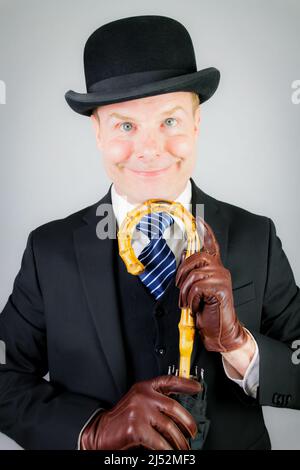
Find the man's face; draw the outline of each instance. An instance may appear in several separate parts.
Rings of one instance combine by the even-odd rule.
[[[113,182],[117,193],[127,198],[128,202],[134,204],[141,203],[150,198],[176,199],[183,190],[194,169],[196,157],[196,144],[199,131],[200,111],[199,105],[195,112],[191,92],[175,92],[97,107],[97,116],[91,116],[95,131],[98,147],[102,153],[105,170],[108,176]]]

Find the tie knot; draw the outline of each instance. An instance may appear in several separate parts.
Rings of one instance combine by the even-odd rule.
[[[138,224],[137,223],[136,229],[140,231],[146,235],[150,240],[156,238],[162,238],[163,234],[167,227],[171,226],[175,222],[172,216],[166,212],[157,212],[155,213],[151,213],[144,215]]]

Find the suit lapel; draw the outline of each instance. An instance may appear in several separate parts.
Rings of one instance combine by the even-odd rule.
[[[108,237],[103,239],[99,239],[96,233],[97,224],[108,214],[96,215],[97,207],[105,205],[111,211],[113,227],[115,227],[115,220],[112,209],[110,188],[107,194],[97,203],[90,207],[83,217],[85,225],[74,230],[74,244],[82,282],[88,303],[99,339],[116,387],[118,392],[122,396],[126,391],[126,366],[125,353],[121,329],[121,324],[118,313],[117,296],[114,276],[113,257],[115,246],[114,240]],[[114,235],[117,234],[113,229]]]
[[[221,258],[224,266],[226,266],[228,247],[228,221],[224,217],[219,209],[219,207],[216,200],[202,191],[195,183],[191,178],[192,188],[192,212],[195,217],[197,205],[203,204],[204,211],[203,215],[205,220],[211,227],[215,235],[220,247]],[[202,216],[200,210],[200,214],[198,210],[198,214]]]

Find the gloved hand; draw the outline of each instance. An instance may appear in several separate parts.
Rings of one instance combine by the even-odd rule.
[[[100,411],[91,421],[82,432],[80,446],[81,450],[123,450],[140,446],[154,450],[189,450],[190,446],[186,438],[195,437],[197,430],[197,426],[191,414],[174,399],[167,396],[174,393],[194,395],[203,389],[200,383],[192,379],[188,379],[170,375],[166,375],[134,384],[119,402],[110,410]]]
[[[237,317],[234,306],[230,271],[223,266],[221,259],[219,246],[212,229],[202,218],[196,218],[198,233],[203,244],[200,251],[193,254],[186,259],[182,259],[176,274],[176,285],[180,289],[179,298],[179,308],[190,307],[192,315],[195,315],[196,327],[199,331],[205,347],[208,351],[225,352],[237,349],[246,343],[248,335]]]

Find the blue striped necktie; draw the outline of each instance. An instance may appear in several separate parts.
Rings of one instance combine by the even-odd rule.
[[[174,222],[173,217],[166,212],[159,212],[146,214],[137,225],[136,228],[147,236],[150,240],[149,244],[144,248],[138,257],[145,267],[145,270],[139,277],[143,283],[154,297],[157,300],[163,295],[176,270],[176,259],[172,251],[163,237],[163,234],[167,227],[171,226]]]

